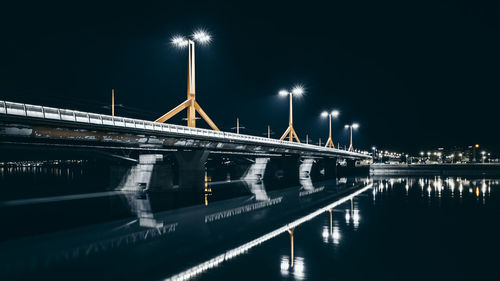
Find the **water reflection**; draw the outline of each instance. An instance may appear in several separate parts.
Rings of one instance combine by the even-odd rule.
[[[44,272],[48,280],[66,264],[70,264],[78,270],[107,262],[103,257],[112,255],[116,251],[131,254],[127,257],[115,256],[118,262],[123,262],[123,268],[139,267],[157,270],[159,265],[155,258],[173,250],[183,252],[170,255],[163,262],[168,262],[168,271],[164,275],[181,279],[189,278],[245,253],[250,249],[285,232],[289,232],[290,246],[288,259],[289,263],[289,274],[299,280],[305,278],[305,265],[304,258],[295,256],[293,230],[313,218],[330,210],[371,187],[367,179],[344,179],[342,185],[331,182],[324,182],[317,186],[312,183],[310,177],[301,177],[301,187],[296,187],[267,191],[262,181],[262,170],[266,163],[266,159],[256,161],[239,183],[240,186],[247,185],[252,191],[251,195],[241,195],[211,204],[202,204],[181,209],[158,211],[156,206],[165,204],[162,198],[166,197],[166,203],[174,206],[184,199],[182,193],[154,193],[155,168],[160,158],[153,155],[140,158],[139,162],[120,175],[118,187],[111,195],[116,197],[117,202],[102,201],[111,208],[126,206],[133,217],[92,225],[76,230],[64,230],[40,237],[35,236],[0,244],[0,258],[4,263],[0,269],[0,273],[7,272],[17,277]],[[331,243],[338,245],[340,240],[340,226],[333,224],[329,235]],[[205,194],[219,192],[209,177],[205,176]],[[148,258],[140,259],[132,253],[137,251],[145,251],[149,253]],[[234,241],[249,241],[234,247]],[[199,264],[189,269],[185,269],[187,264]],[[198,249],[207,249],[207,245],[211,250],[200,253]],[[86,205],[92,209],[92,201]],[[87,271],[91,280],[92,271]],[[61,202],[61,198],[57,197],[57,202]],[[317,209],[324,204],[328,206]],[[49,268],[53,271],[44,271]]]
[[[153,213],[149,194],[145,192],[126,192],[122,195],[126,198],[126,200],[129,205],[131,211],[137,216],[140,226],[144,227],[159,228],[163,227],[163,222],[159,221],[155,218],[155,214]]]
[[[332,226],[332,228],[330,230],[328,227],[324,226],[322,230],[322,235],[324,244],[325,243],[330,243],[330,242],[336,245],[338,245],[340,241],[341,236],[340,234],[340,230],[339,226]]]
[[[438,176],[431,178],[413,178],[409,177],[405,178],[393,178],[389,179],[379,178],[374,179],[373,201],[376,202],[378,194],[390,191],[395,183],[404,188],[406,197],[408,197],[410,192],[418,191],[421,197],[427,197],[429,200],[437,198],[439,203],[445,195],[448,198],[455,198],[462,199],[465,197],[473,197],[485,204],[487,199],[490,195],[491,191],[491,185],[496,185],[500,184],[500,180],[498,179],[473,178],[469,179],[458,177],[439,177]],[[430,203],[433,201],[427,201]]]
[[[294,261],[290,261],[288,256],[282,256],[280,259],[280,271],[282,276],[287,277],[291,274],[296,280],[304,280],[306,275],[305,274],[305,268],[304,259],[301,257],[295,257]],[[293,267],[289,266],[292,262],[296,265]]]
[[[311,279],[310,275],[317,267],[312,256],[301,250],[311,245],[305,243],[315,243],[339,253],[343,247],[352,247],[352,232],[359,236],[368,231],[366,226],[373,217],[363,200],[371,205],[382,203],[390,197],[398,203],[413,200],[434,204],[442,202],[471,202],[475,204],[487,204],[491,194],[491,186],[499,184],[499,180],[444,177],[414,178],[410,177],[394,178],[373,178],[373,185],[368,178],[342,178],[337,184],[329,183],[314,184],[303,180],[302,186],[280,190],[266,190],[259,176],[259,168],[253,167],[246,175],[240,185],[246,184],[251,193],[227,200],[180,209],[159,212],[154,210],[155,194],[144,192],[141,184],[132,184],[140,189],[126,189],[121,193],[134,217],[76,231],[53,233],[50,238],[43,238],[13,243],[7,247],[0,244],[0,255],[11,256],[20,264],[19,257],[24,256],[31,268],[10,267],[21,272],[35,272],[33,268],[63,267],[67,264],[81,262],[83,257],[104,264],[106,260],[99,259],[100,255],[113,256],[121,263],[121,257],[112,254],[117,250],[128,255],[122,267],[125,272],[127,268],[139,267],[145,271],[161,271],[161,277],[137,276],[131,279],[182,280],[199,277],[204,271],[227,265],[227,261],[240,258],[270,244],[269,240],[282,242],[279,247],[269,251],[277,252],[270,263],[276,272],[284,278],[300,280]],[[150,169],[145,166],[142,172],[133,172],[140,180],[125,178],[124,182],[144,182]],[[217,188],[210,189],[210,178],[205,176],[205,193],[218,193]],[[137,258],[133,254],[138,252],[149,254]],[[5,258],[7,267],[12,262]],[[315,217],[320,222],[313,224]],[[82,263],[83,268],[89,265]],[[154,259],[161,256],[161,260]]]
[[[165,281],[170,280],[187,280],[201,273],[210,268],[228,260],[228,257],[233,258],[238,255],[245,253],[250,249],[265,242],[266,241],[275,237],[282,233],[286,232],[289,234],[290,244],[290,257],[283,256],[280,260],[280,270],[283,276],[287,275],[292,271],[294,277],[298,280],[303,280],[305,276],[304,273],[304,259],[300,257],[295,257],[294,252],[295,243],[294,240],[294,235],[295,229],[304,223],[309,221],[318,216],[333,209],[341,204],[348,201],[371,188],[372,188],[372,184],[364,185],[357,188],[349,194],[315,211],[297,219],[289,223],[245,244],[227,252],[223,255],[220,255],[180,273],[165,279]],[[333,243],[338,245],[340,238],[340,231],[338,227],[333,227],[332,234]]]
[[[299,175],[300,183],[303,189],[308,190],[313,190],[314,188],[310,175],[311,169],[314,162],[314,159],[304,159],[302,163],[300,164],[299,169]]]
[[[270,158],[256,158],[242,177],[242,179],[247,185],[249,189],[254,195],[257,200],[261,201],[265,200],[269,200],[265,187],[263,179],[265,170]]]

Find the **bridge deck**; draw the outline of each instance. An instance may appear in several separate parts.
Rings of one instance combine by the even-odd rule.
[[[261,145],[321,153],[323,155],[327,155],[358,159],[369,159],[372,157],[363,153],[353,152],[314,145],[301,143],[297,143],[286,141],[249,135],[218,131],[213,130],[161,123],[144,120],[113,116],[87,112],[34,105],[4,101],[0,101],[0,119],[5,119],[12,117],[19,119],[47,121],[58,123],[62,125],[70,123],[82,128],[99,126],[111,129],[129,130],[133,131],[138,130],[177,136],[185,138],[205,139],[214,139],[221,142],[236,142],[257,145]]]

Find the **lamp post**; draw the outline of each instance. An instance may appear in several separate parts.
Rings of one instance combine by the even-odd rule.
[[[293,91],[283,90],[279,91],[279,95],[283,97],[287,96],[288,94],[289,98],[289,126],[280,139],[281,140],[283,140],[288,136],[290,142],[293,142],[294,138],[297,142],[301,143],[293,127],[293,109],[292,104],[293,96],[297,96],[298,97],[303,95],[304,91],[303,87],[301,86],[296,86],[291,90]]]
[[[203,110],[200,105],[196,102],[195,81],[195,42],[202,44],[208,44],[211,40],[211,36],[203,30],[196,31],[188,38],[180,36],[176,36],[172,38],[172,44],[180,48],[188,47],[188,72],[187,95],[187,99],[182,103],[154,121],[163,123],[181,111],[187,108],[187,126],[192,127],[196,127],[196,113],[197,111],[212,129],[219,131],[218,127],[214,123]]]
[[[355,123],[354,123],[349,125],[350,124],[345,125],[345,129],[350,129],[350,145],[348,151],[354,152],[353,148],[352,135],[353,129],[355,129],[359,128],[359,124]]]
[[[338,117],[340,111],[334,110],[330,112],[325,111],[321,113],[321,117],[325,118],[328,117],[329,119],[329,137],[326,143],[325,147],[335,148],[334,144],[332,140],[332,117],[334,118]]]

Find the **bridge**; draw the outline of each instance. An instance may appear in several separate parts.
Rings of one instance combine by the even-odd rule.
[[[231,160],[235,157],[243,157],[249,163],[248,170],[241,176],[253,177],[258,180],[263,178],[273,164],[282,171],[282,177],[297,178],[312,175],[315,168],[320,178],[335,176],[338,160],[344,160],[352,166],[356,160],[371,159],[371,155],[315,145],[241,134],[120,117],[73,110],[4,101],[0,101],[0,161],[27,160],[38,157],[42,159],[81,159],[93,155],[130,163],[140,168],[146,165],[174,161],[179,174],[179,181],[188,186],[196,185],[203,176],[208,158]]]

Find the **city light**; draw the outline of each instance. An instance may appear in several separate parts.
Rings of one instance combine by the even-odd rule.
[[[211,37],[206,31],[202,30],[198,30],[194,32],[192,36],[194,40],[202,44],[206,44],[210,42],[211,41]]]
[[[339,116],[340,112],[337,110],[333,110],[331,113],[332,117],[335,118]]]
[[[321,114],[321,117],[325,118],[329,116],[329,113],[327,111],[323,111]]]
[[[283,96],[282,97],[289,95],[289,92],[286,90],[280,90],[279,92],[279,96]]]
[[[188,40],[185,38],[181,36],[174,36],[171,41],[175,46],[180,48],[185,47],[188,45]]]
[[[305,92],[304,87],[300,85],[296,85],[292,90],[292,94],[298,96],[298,97],[302,96]]]
[[[186,38],[182,36],[177,35],[172,38],[171,41],[174,45],[180,48],[186,47],[189,43],[190,39],[191,40],[195,41],[201,44],[207,44],[211,41],[211,37],[206,31],[202,30],[196,30],[192,35],[191,39]]]

